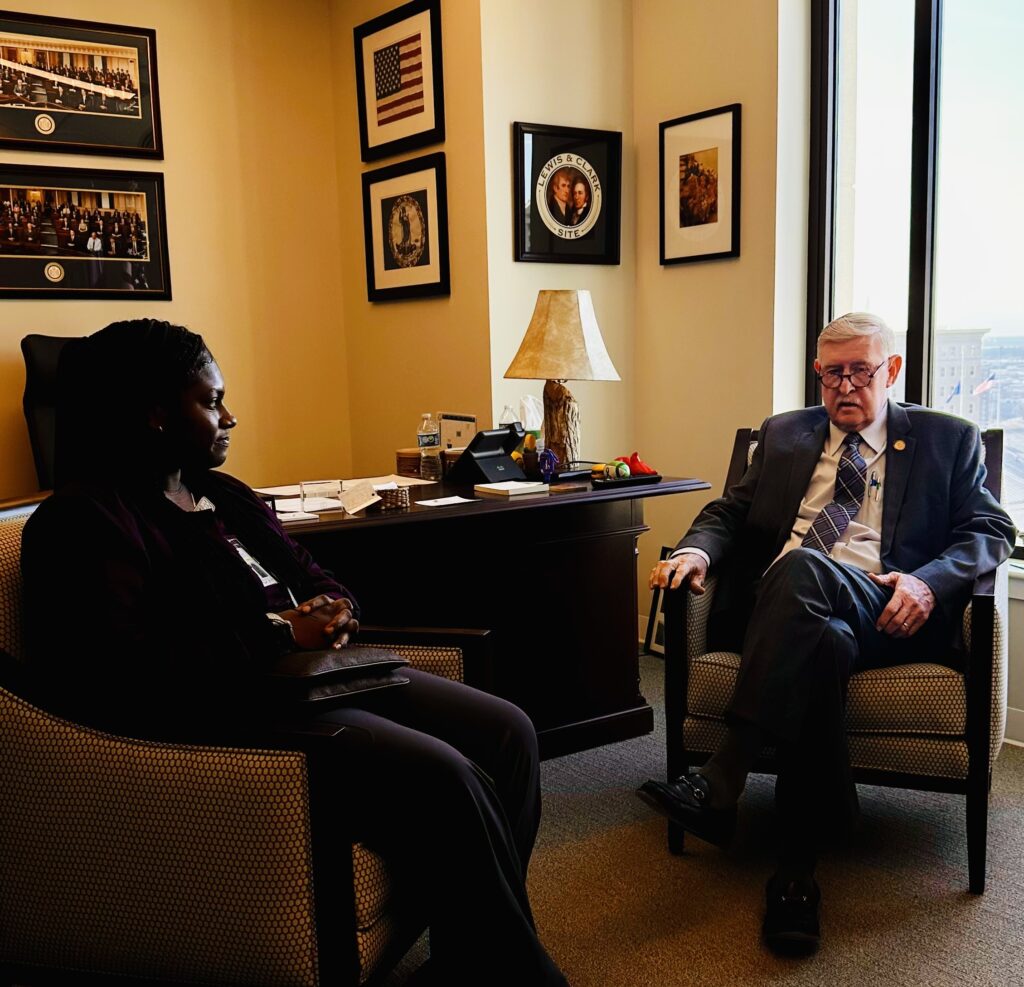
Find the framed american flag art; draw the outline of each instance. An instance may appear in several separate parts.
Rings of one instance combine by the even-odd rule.
[[[362,161],[371,161],[441,141],[445,138],[440,0],[415,0],[354,28],[356,77]]]

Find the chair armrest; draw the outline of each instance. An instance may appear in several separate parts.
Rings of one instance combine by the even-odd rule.
[[[176,981],[221,982],[231,977],[256,984],[271,969],[286,971],[288,983],[315,982],[315,962],[307,945],[316,935],[309,865],[310,825],[306,764],[303,755],[283,751],[171,744],[129,739],[80,726],[40,710],[0,689],[0,826],[10,867],[5,870],[6,922],[10,937],[25,958],[46,957],[47,965],[74,967],[87,955],[94,969],[118,970],[127,979],[166,976],[167,943],[209,943],[209,949],[174,952]],[[284,918],[268,914],[268,902],[288,902]]]
[[[963,615],[963,633],[966,650],[967,722],[967,742],[971,753],[969,772],[987,775],[1001,745],[1005,729],[1007,676],[1006,563],[1001,567],[981,574],[974,583],[971,599]]]
[[[997,577],[997,570],[991,570],[981,574],[975,581],[972,590],[972,595],[963,614],[962,623],[963,640],[967,656],[966,674],[968,678],[977,674],[984,675],[991,671],[993,658],[992,645],[994,629],[994,618]]]
[[[422,627],[391,627],[376,625],[361,625],[358,636],[359,644],[386,646],[410,659],[412,667],[459,680],[485,691],[494,691],[493,633],[486,629]],[[456,658],[459,669],[458,674],[453,674],[451,658]],[[443,660],[444,655],[450,656],[447,661]]]
[[[705,579],[705,593],[698,596],[686,591],[686,651],[688,659],[691,660],[708,651],[708,624],[718,583],[718,576],[711,574]]]
[[[688,768],[685,749],[683,725],[688,714],[688,691],[690,662],[708,650],[707,626],[717,582],[717,576],[709,576],[705,582],[705,594],[696,595],[682,589],[664,593],[665,625],[665,695],[667,773],[669,778],[675,778]]]
[[[994,596],[996,589],[996,579],[998,570],[994,569],[983,573],[975,580],[972,592],[972,598],[987,596]]]

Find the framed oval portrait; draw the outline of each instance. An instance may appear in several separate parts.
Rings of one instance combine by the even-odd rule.
[[[621,192],[621,133],[514,122],[513,126],[516,261],[609,264],[619,264]]]

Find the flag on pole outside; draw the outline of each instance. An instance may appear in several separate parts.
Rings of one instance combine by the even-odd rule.
[[[972,393],[975,396],[982,394],[993,388],[995,385],[995,371],[991,371],[985,379],[976,386]]]
[[[418,33],[374,52],[374,74],[377,120],[379,126],[399,120],[424,111],[424,102],[421,35]]]
[[[954,388],[951,392],[947,397],[944,403],[947,405],[951,402],[953,398],[959,395],[961,391],[961,382],[962,381],[958,380]]]

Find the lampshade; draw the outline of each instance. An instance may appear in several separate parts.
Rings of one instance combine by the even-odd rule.
[[[505,374],[505,378],[555,380],[620,380],[607,351],[597,321],[590,292],[586,290],[540,290],[531,321],[516,355]]]

